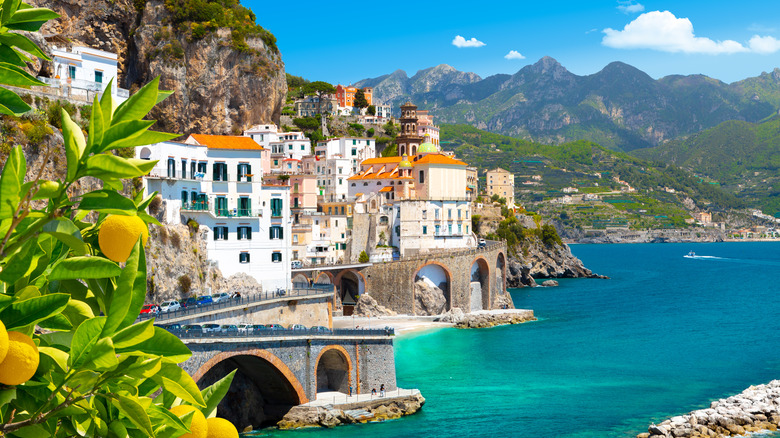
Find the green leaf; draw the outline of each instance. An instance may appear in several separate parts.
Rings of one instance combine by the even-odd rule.
[[[177,363],[185,362],[192,354],[188,347],[177,337],[166,330],[159,327],[154,327],[155,333],[153,337],[143,342],[132,347],[117,349],[117,353],[125,353],[129,355],[136,355],[145,354],[161,356],[165,357]]]
[[[162,226],[162,224],[154,217],[150,215],[143,211],[138,211],[138,215],[145,223],[149,224],[153,224],[158,226]]]
[[[177,365],[167,362],[163,362],[159,373],[153,377],[168,391],[185,401],[198,407],[206,407],[201,393],[196,384],[190,375]]]
[[[16,397],[16,388],[7,388],[0,390],[0,408],[14,400]]]
[[[27,299],[20,301],[16,301],[0,313],[0,318],[8,330],[34,324],[62,311],[67,304],[70,298],[67,294],[55,293]]]
[[[141,135],[156,122],[153,120],[130,120],[114,124],[105,131],[104,135],[99,147],[94,150],[94,153],[101,153],[114,148],[131,146],[135,146],[132,142],[131,138]]]
[[[47,199],[52,197],[56,195],[59,191],[61,186],[59,182],[53,181],[41,180],[35,193],[33,199]]]
[[[128,326],[114,334],[112,337],[115,348],[122,348],[131,347],[153,337],[154,335],[153,319],[149,319],[142,322]],[[107,322],[106,327],[109,326]]]
[[[109,438],[126,438],[130,436],[124,424],[119,420],[113,420],[109,425]],[[110,94],[109,92],[105,94]]]
[[[50,58],[34,43],[28,38],[20,34],[8,32],[0,35],[0,43],[10,46],[15,46],[39,58],[46,60],[50,60]]]
[[[104,336],[111,336],[118,330],[130,325],[138,317],[138,313],[129,316],[133,318],[128,318],[134,299],[134,284],[138,275],[140,253],[144,251],[141,247],[141,237],[139,236],[126,262],[125,266],[117,280],[117,287],[106,299],[108,308],[107,315],[108,318],[102,334]],[[142,300],[145,298],[146,293],[144,292]],[[144,274],[144,287],[145,285],[145,272]]]
[[[206,418],[210,417],[212,413],[216,410],[218,405],[227,393],[237,370],[232,370],[228,375],[201,391],[202,396],[206,406],[200,409]]]
[[[31,107],[26,103],[15,93],[5,88],[0,87],[0,113],[8,115],[20,116],[31,110]]]
[[[99,190],[88,193],[83,196],[78,208],[82,210],[89,210],[109,214],[114,214],[135,215],[137,210],[134,202],[130,199],[125,197],[113,190]]]
[[[160,103],[161,102],[170,96],[175,92],[171,90],[159,90],[158,88],[158,94],[156,103]]]
[[[154,358],[149,358],[136,363],[128,367],[124,372],[125,375],[131,377],[148,379],[155,375],[161,370],[162,358],[158,357],[152,357]]]
[[[153,404],[148,411],[150,417],[156,420],[155,424],[162,424],[162,426],[155,430],[155,437],[159,438],[170,437],[178,437],[190,431],[182,420],[167,409],[157,404]],[[187,423],[191,422],[192,413],[190,411]]]
[[[60,15],[47,8],[29,8],[27,9],[19,9],[12,15],[6,25],[21,23],[38,22],[45,22],[59,17]]]
[[[96,94],[93,99],[92,112],[90,117],[88,141],[88,147],[87,149],[88,153],[94,153],[96,146],[101,144],[103,139],[103,135],[105,131],[102,109]],[[110,86],[106,89],[110,89]]]
[[[133,135],[123,138],[119,138],[111,143],[103,142],[107,145],[103,148],[104,151],[126,147],[133,147],[152,144],[167,141],[180,136],[179,134],[175,134],[156,131],[144,131],[142,132],[137,132]],[[129,122],[124,122],[120,125],[146,122],[148,121],[131,121]],[[112,129],[119,125],[115,125]]]
[[[89,370],[79,370],[69,380],[69,386],[79,389],[79,392],[86,393],[92,390],[97,383],[101,375],[95,371]],[[74,365],[70,365],[72,369]],[[70,358],[72,360],[72,354]]]
[[[83,366],[99,371],[104,371],[113,369],[118,365],[118,361],[113,343],[111,338],[102,338],[96,342],[89,352]]]
[[[114,406],[135,425],[142,430],[149,436],[154,436],[150,419],[142,405],[137,402],[134,398],[129,397],[119,394],[114,401]]]
[[[147,290],[146,263],[145,252],[141,243],[140,236],[136,244],[138,248],[137,253],[138,258],[135,276],[132,282],[132,289],[126,291],[131,296],[131,300],[125,316],[118,328],[123,328],[132,324],[138,317],[145,301]],[[135,246],[128,259],[135,257]],[[124,285],[121,290],[125,290]],[[117,290],[121,289],[118,286]]]
[[[4,0],[2,6],[2,15],[0,15],[0,24],[4,25],[10,21],[14,13],[20,8],[21,0]]]
[[[11,150],[0,176],[0,219],[10,218],[14,216],[21,199],[21,191],[26,173],[26,163],[21,146],[17,146]]]
[[[88,251],[87,245],[83,242],[81,233],[79,229],[70,219],[63,217],[59,217],[46,224],[42,229],[42,233],[51,235],[68,246],[78,255],[85,255]]]
[[[68,368],[68,353],[62,350],[53,347],[45,346],[39,346],[38,349],[40,353],[45,355],[49,357],[59,366],[62,371],[66,371]]]
[[[86,361],[90,351],[99,338],[106,320],[106,317],[98,317],[83,322],[75,331],[71,345],[69,364],[71,368],[78,368]]]
[[[114,108],[113,107],[113,102],[111,93],[103,93],[100,100],[100,112],[102,115],[103,120],[102,125],[102,131],[104,132],[110,126],[113,115]],[[109,82],[105,89],[112,89],[114,78],[112,78]],[[94,144],[98,144],[97,142]]]
[[[46,84],[38,80],[21,68],[10,63],[4,62],[0,62],[0,84],[22,87],[28,87],[32,85],[46,85]]]
[[[50,280],[79,279],[95,279],[115,277],[121,274],[122,270],[117,264],[108,259],[96,256],[87,257],[85,256],[79,256],[62,260],[53,268],[49,277]]]
[[[86,146],[86,141],[80,127],[72,120],[65,109],[61,109],[62,129],[66,154],[67,168],[67,180],[72,181],[75,179],[79,166],[80,161],[83,157]]]
[[[13,432],[13,436],[19,438],[51,438],[51,433],[44,428],[41,424],[33,424]]]
[[[77,327],[86,320],[94,318],[94,313],[90,305],[87,303],[78,299],[71,299],[62,313],[69,320],[73,327]]]
[[[122,178],[132,178],[146,175],[156,163],[145,160],[135,160],[127,159],[110,154],[100,154],[89,157],[86,162],[86,175],[103,179],[107,178],[111,179]],[[136,165],[136,164],[143,165],[143,168]],[[140,161],[143,163],[135,163],[135,161]]]
[[[159,82],[159,76],[151,81],[119,106],[114,113],[111,124],[112,126],[125,121],[141,119],[147,115],[157,102]]]
[[[32,239],[27,242],[14,254],[10,258],[0,272],[0,281],[3,281],[7,283],[13,283],[18,279],[24,276],[30,268],[35,252],[35,247],[37,243],[35,239]]]
[[[137,209],[145,211],[148,206],[155,197],[157,196],[158,192],[154,191],[145,198],[140,199],[143,193],[139,192],[134,200],[137,204]]]
[[[72,329],[73,327],[68,318],[61,314],[56,314],[38,323],[38,326],[45,329],[54,330],[67,331]]]

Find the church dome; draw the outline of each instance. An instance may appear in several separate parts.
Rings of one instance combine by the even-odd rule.
[[[431,142],[430,135],[426,133],[423,143],[418,147],[417,152],[418,154],[429,153],[437,153],[438,151],[437,147]]]
[[[402,160],[398,165],[398,169],[412,168],[412,165],[408,158],[406,154],[404,154]]]

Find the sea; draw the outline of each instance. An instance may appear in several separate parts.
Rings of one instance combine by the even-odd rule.
[[[399,387],[420,389],[427,402],[419,413],[401,419],[379,423],[297,431],[265,431],[262,435],[287,438],[310,437],[537,437],[598,438],[636,437],[652,423],[708,406],[711,401],[736,394],[753,385],[780,378],[780,242],[747,242],[743,243],[572,245],[572,251],[588,268],[611,279],[562,279],[558,287],[523,288],[510,290],[516,307],[533,309],[539,321],[517,325],[475,330],[437,329],[400,336],[395,343],[397,378]],[[697,257],[684,258],[692,250]]]

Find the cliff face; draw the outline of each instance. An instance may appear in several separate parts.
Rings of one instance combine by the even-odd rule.
[[[159,120],[154,129],[181,133],[236,134],[253,125],[278,121],[287,89],[283,62],[279,53],[268,48],[261,38],[246,37],[246,48],[238,51],[231,42],[231,29],[221,28],[196,40],[171,28],[171,14],[160,0],[139,1],[121,0],[32,0],[35,6],[50,8],[63,16],[46,24],[42,30],[44,35],[60,35],[71,40],[74,45],[83,45],[117,53],[119,57],[119,85],[133,91],[157,76],[161,77],[160,88],[175,91],[173,95],[157,106],[150,116]],[[134,3],[143,4],[143,8],[136,9]]]

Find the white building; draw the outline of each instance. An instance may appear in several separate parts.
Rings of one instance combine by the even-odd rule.
[[[356,173],[359,169],[359,164],[366,159],[374,158],[376,155],[376,143],[374,139],[361,137],[340,137],[318,142],[315,148],[315,155],[320,158],[324,158],[329,159],[337,156],[352,160],[353,166],[352,174]]]
[[[53,80],[44,78],[47,83],[68,90],[71,95],[78,94],[92,100],[92,93],[102,94],[107,84],[113,79],[111,94],[119,104],[129,98],[129,91],[118,87],[117,54],[82,46],[75,46],[70,49],[53,47],[52,52],[52,59],[54,76]]]
[[[263,185],[261,175],[253,173],[253,169],[262,169],[262,148],[249,137],[229,136],[191,135],[184,143],[164,142],[148,147],[137,148],[137,158],[159,161],[144,181],[145,193],[158,192],[163,199],[165,211],[164,222],[171,224],[186,223],[190,217],[207,230],[207,247],[209,259],[214,261],[226,277],[243,271],[252,276],[267,290],[290,288],[291,234],[290,226],[289,187]]]

